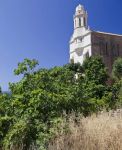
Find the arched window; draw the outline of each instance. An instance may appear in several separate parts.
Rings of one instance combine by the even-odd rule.
[[[81,27],[81,18],[79,18],[79,27]]]
[[[86,26],[86,18],[84,16],[84,26]]]

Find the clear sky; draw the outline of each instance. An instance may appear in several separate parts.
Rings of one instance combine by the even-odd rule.
[[[80,3],[84,5],[85,9],[87,9],[89,18],[88,20],[90,28],[96,30],[122,34],[122,0],[0,0],[0,85],[2,86],[2,90],[8,90],[8,82],[14,82],[20,79],[13,75],[13,70],[17,67],[17,63],[22,61],[25,58],[30,58],[30,59],[34,58],[38,60],[40,64],[40,67],[44,67],[49,68],[55,66],[60,66],[64,64],[68,63],[69,55],[69,45],[68,45],[70,37],[73,31],[73,16],[76,6]]]

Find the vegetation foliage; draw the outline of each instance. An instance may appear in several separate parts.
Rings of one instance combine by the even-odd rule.
[[[121,61],[119,60],[113,69],[114,75],[120,80],[115,80],[114,84],[110,86],[107,83],[108,77],[106,69],[100,57],[95,57],[87,58],[83,65],[77,64],[68,64],[61,67],[56,67],[49,69],[37,69],[38,61],[26,59],[22,62],[18,64],[18,68],[14,70],[14,74],[23,76],[19,82],[15,83],[9,83],[10,94],[0,93],[0,148],[4,150],[43,150],[48,149],[48,143],[52,137],[55,133],[55,129],[59,126],[58,125],[62,120],[62,116],[64,113],[69,114],[73,111],[76,115],[79,113],[86,117],[87,116],[105,109],[109,110],[114,108],[121,107],[122,94],[121,93],[122,82]]]
[[[100,114],[94,115],[94,114],[88,117],[79,116],[76,118],[74,114],[70,114],[72,115],[68,116],[68,120],[66,120],[66,119],[61,122],[60,125],[61,130],[59,130],[55,131],[56,135],[57,136],[53,137],[49,144],[48,150],[121,150],[122,148],[122,110],[118,109],[117,111],[101,112]],[[70,131],[66,132],[62,129],[66,127],[69,128]],[[77,123],[76,121],[77,119]]]

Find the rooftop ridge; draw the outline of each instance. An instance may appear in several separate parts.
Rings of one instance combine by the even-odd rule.
[[[118,34],[106,32],[96,31],[92,30],[92,32],[95,32],[103,34],[111,35],[118,36],[122,36],[122,34]]]

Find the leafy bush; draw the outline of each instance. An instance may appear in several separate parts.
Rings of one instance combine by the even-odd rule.
[[[87,58],[82,67],[80,64],[68,64],[61,67],[56,67],[49,69],[36,69],[37,64],[38,66],[38,61],[34,60],[25,59],[23,62],[18,64],[18,68],[14,70],[15,75],[22,75],[22,79],[16,83],[10,83],[9,86],[11,94],[0,94],[0,147],[6,150],[13,150],[17,149],[26,150],[36,149],[40,150],[47,149],[48,145],[48,142],[55,133],[57,126],[62,120],[61,116],[65,112],[69,115],[73,110],[76,115],[80,112],[83,116],[87,116],[102,110],[106,108],[114,108],[120,105],[120,91],[121,83],[117,83],[111,87],[106,84],[107,78],[108,78],[107,74],[106,69],[100,57],[91,57]]]

